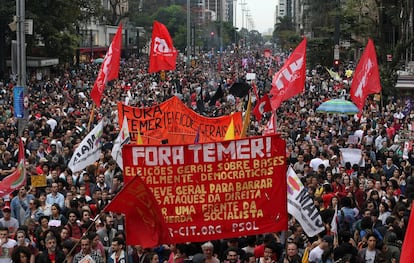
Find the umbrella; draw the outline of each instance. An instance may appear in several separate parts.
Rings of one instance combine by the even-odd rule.
[[[233,94],[234,96],[243,98],[243,97],[247,96],[251,87],[248,83],[244,82],[235,82],[237,83],[233,83],[229,90],[229,93]]]
[[[102,58],[98,58],[94,60],[93,63],[98,64],[103,63],[104,59]]]
[[[333,99],[322,103],[316,110],[316,112],[325,113],[337,113],[351,115],[356,114],[360,111],[359,110],[356,106],[356,105],[349,101],[341,99]]]

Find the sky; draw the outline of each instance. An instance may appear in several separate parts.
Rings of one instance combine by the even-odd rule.
[[[238,28],[241,28],[242,20],[244,20],[244,28],[247,24],[246,19],[242,19],[242,7],[250,10],[249,14],[251,15],[254,23],[255,29],[261,33],[266,32],[271,28],[273,29],[275,8],[277,0],[237,0],[237,9],[236,14],[237,18],[236,22]],[[245,5],[241,5],[241,3],[246,3]],[[249,28],[250,30],[254,28]]]

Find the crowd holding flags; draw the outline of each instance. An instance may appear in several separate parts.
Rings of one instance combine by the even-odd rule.
[[[121,51],[122,41],[122,24],[120,24],[104,59],[93,87],[90,96],[98,108],[101,104],[101,100],[106,84],[110,81],[118,78],[120,62]]]
[[[127,240],[129,244],[141,244],[149,247],[170,241],[166,230],[164,219],[150,190],[140,178],[138,176],[126,185],[105,210],[123,213],[127,216],[126,223]],[[272,115],[263,134],[271,134],[277,132],[275,112],[283,102],[304,91],[306,72],[306,37],[292,53],[280,70],[273,75],[272,89],[260,99],[254,83],[254,92],[258,101],[253,112],[259,122],[264,113],[273,111]],[[299,221],[309,236],[314,236],[324,230],[320,215],[315,215],[311,206],[310,199],[292,168],[287,169],[288,195],[288,212]],[[356,69],[350,92],[352,99],[358,107],[362,111],[367,96],[381,91],[375,48],[371,39],[369,40],[363,55]],[[175,70],[177,52],[173,45],[172,39],[164,25],[154,20],[152,39],[150,51],[150,65],[148,69],[150,73],[157,72],[161,70]],[[90,96],[98,107],[107,82],[118,77],[120,54],[122,38],[122,25],[120,25],[102,65]],[[100,136],[103,130],[103,120],[85,138],[78,147],[68,165],[73,172],[80,171],[99,158],[100,150]],[[122,127],[113,147],[112,155],[120,167],[123,168],[121,150],[122,146],[130,142],[128,122],[125,116]],[[249,101],[244,122],[244,132],[241,137],[245,136],[248,125],[250,121],[251,99],[249,94]],[[235,139],[233,120],[231,120],[223,140],[231,140]],[[222,97],[223,90],[220,85],[210,102],[214,104],[217,97]],[[127,218],[138,218],[143,221],[139,224]],[[140,132],[138,131],[137,144],[142,144]],[[15,176],[21,176],[24,172],[21,168]],[[9,188],[2,191],[7,192]],[[198,144],[198,139],[194,142]]]

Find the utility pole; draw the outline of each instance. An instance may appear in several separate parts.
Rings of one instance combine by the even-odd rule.
[[[187,65],[190,65],[191,61],[190,61],[191,43],[191,18],[190,14],[191,10],[190,0],[187,0]]]
[[[26,77],[26,63],[25,30],[25,0],[16,0],[16,8],[17,26],[16,30],[17,50],[16,55],[17,53],[17,85],[14,89],[15,93],[19,89],[21,90],[23,87],[23,95],[18,98],[24,100],[27,96]],[[23,132],[26,122],[28,115],[28,109],[26,106],[26,109],[22,109],[24,112],[23,116],[18,116],[18,135],[21,136]],[[15,102],[17,98],[14,98]]]

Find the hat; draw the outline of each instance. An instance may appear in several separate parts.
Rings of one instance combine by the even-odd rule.
[[[11,211],[11,210],[10,206],[4,206],[2,210],[4,211],[9,210],[7,211]]]
[[[331,158],[331,160],[337,159],[338,158],[337,155],[333,155]]]
[[[39,162],[42,163],[46,163],[49,161],[45,158],[43,157],[41,158],[40,158]]]
[[[328,235],[326,235],[321,239],[324,241],[330,244],[331,246],[333,244],[333,240],[332,236]]]

